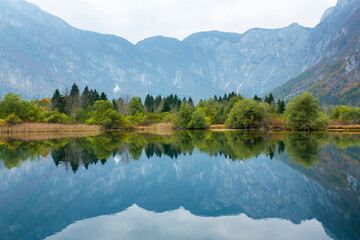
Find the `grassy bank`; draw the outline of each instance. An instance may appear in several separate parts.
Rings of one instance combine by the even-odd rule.
[[[6,125],[0,126],[0,134],[5,134],[28,133],[61,133],[84,132],[100,132],[101,129],[100,126],[94,125],[90,125],[76,124],[72,125],[64,124],[58,124],[36,123],[24,123],[22,124],[10,125]]]

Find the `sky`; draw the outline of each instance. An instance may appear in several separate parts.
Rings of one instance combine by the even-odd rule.
[[[313,27],[318,24],[324,11],[328,8],[336,4],[337,0],[60,0],[26,0],[37,5],[44,10],[58,16],[77,28],[103,33],[117,35],[135,43],[148,37],[161,35],[181,40],[194,32],[215,30],[242,33],[254,27],[267,28],[279,28],[287,26],[295,22],[307,27]]]

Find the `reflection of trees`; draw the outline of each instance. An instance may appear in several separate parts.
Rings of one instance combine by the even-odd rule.
[[[297,163],[306,167],[311,167],[313,163],[320,159],[319,148],[325,144],[329,143],[328,133],[320,133],[298,132],[290,133],[286,136],[285,143],[287,152],[291,160]]]
[[[284,134],[280,133],[237,131],[222,132],[200,131],[176,131],[173,135],[163,136],[130,132],[109,132],[99,136],[73,139],[50,140],[26,142],[15,140],[0,141],[0,158],[4,163],[5,167],[10,168],[18,166],[24,161],[41,156],[51,155],[56,165],[64,165],[76,172],[82,164],[87,169],[90,165],[99,163],[105,164],[108,158],[116,157],[124,163],[139,159],[143,153],[147,158],[167,156],[171,158],[176,158],[183,154],[191,154],[196,149],[211,156],[222,156],[235,160],[244,160],[256,157],[260,155],[268,155],[271,159],[277,154],[282,154],[286,151],[292,161],[304,166],[309,167],[320,158],[319,149],[324,145],[333,142],[337,147],[346,148],[360,144],[360,135],[329,135],[325,133],[308,133],[300,132]]]
[[[5,141],[0,139],[0,158],[3,162],[5,167],[10,169],[11,168],[20,166],[23,162],[29,160],[27,159],[33,160],[39,156],[45,156],[49,155],[52,149],[56,149],[66,144],[66,140],[55,140],[51,141],[49,140],[28,142],[17,140],[9,139]]]

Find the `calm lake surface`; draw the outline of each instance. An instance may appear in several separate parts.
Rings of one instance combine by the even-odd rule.
[[[360,239],[360,134],[300,133],[220,132],[196,131],[178,131],[170,135],[155,135],[132,132],[106,133],[96,137],[50,140],[26,141],[11,139],[0,139],[0,239],[239,239]]]

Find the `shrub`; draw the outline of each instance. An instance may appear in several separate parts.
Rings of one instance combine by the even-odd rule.
[[[183,129],[187,128],[192,118],[193,108],[190,104],[182,104],[179,110],[174,118],[173,123],[174,121],[174,128],[179,129]]]
[[[206,115],[204,111],[200,108],[198,108],[193,112],[191,120],[188,126],[188,128],[193,129],[205,129],[210,128],[210,121],[208,117],[206,117]]]
[[[319,105],[319,99],[314,98],[310,93],[306,92],[294,98],[290,100],[290,101],[286,107],[285,114],[286,123],[289,128],[293,130],[305,131],[320,130],[326,130],[329,124],[329,120],[325,113],[321,112]]]
[[[9,125],[13,125],[18,124],[22,122],[20,118],[14,113],[12,113],[8,115],[5,119],[6,123]]]
[[[228,115],[227,122],[226,120],[226,125],[231,128],[238,129],[244,129],[259,128],[264,125],[268,117],[268,104],[258,102],[254,100],[250,100],[245,98],[236,102]]]

